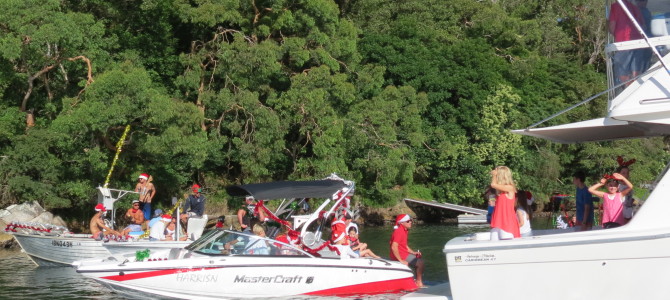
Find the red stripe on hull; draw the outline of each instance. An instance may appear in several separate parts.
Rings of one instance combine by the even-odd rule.
[[[408,278],[384,281],[366,283],[328,289],[306,293],[304,295],[335,296],[367,295],[397,293],[416,290],[418,288],[412,277],[408,277]]]
[[[173,269],[143,272],[127,274],[102,277],[100,278],[103,279],[118,281],[122,281],[140,279],[151,277],[167,275],[178,273],[184,273],[196,271],[200,271],[212,269],[217,269],[215,268],[200,268],[196,269]]]

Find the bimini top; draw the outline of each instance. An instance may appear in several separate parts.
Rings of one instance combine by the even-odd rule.
[[[272,199],[307,198],[330,198],[339,190],[349,185],[342,180],[337,180],[325,179],[327,180],[303,181],[283,181],[251,184],[231,186],[227,188],[228,194],[232,196],[245,196],[250,195],[257,199],[271,200]]]

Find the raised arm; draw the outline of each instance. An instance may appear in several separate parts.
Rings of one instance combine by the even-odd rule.
[[[605,193],[601,191],[597,190],[600,188],[606,183],[606,180],[607,179],[603,178],[599,182],[589,187],[588,191],[592,194],[598,197],[603,197],[603,196]]]
[[[625,196],[631,192],[633,188],[633,184],[626,178],[622,175],[618,173],[613,173],[615,174],[612,174],[617,180],[622,181],[628,186],[628,189],[621,191],[621,193],[624,197]]]

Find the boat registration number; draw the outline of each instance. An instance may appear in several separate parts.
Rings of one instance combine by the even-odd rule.
[[[53,240],[52,243],[53,246],[60,247],[73,247],[73,243],[70,241],[63,241]]]

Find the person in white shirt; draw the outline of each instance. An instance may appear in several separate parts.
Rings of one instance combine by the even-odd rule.
[[[155,223],[150,229],[150,233],[149,237],[150,241],[161,241],[166,240],[165,231],[166,225],[171,222],[172,218],[170,215],[164,214],[166,215],[163,215],[160,221]]]

